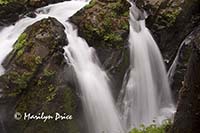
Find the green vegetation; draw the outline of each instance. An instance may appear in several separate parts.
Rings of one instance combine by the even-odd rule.
[[[92,8],[96,3],[96,0],[92,0],[89,4],[84,7],[86,9]]]
[[[17,41],[14,46],[14,50],[17,51],[17,55],[18,57],[22,55],[24,52],[24,47],[26,43],[27,35],[26,33],[22,33],[19,37]]]
[[[171,121],[170,120],[166,120],[161,126],[156,126],[158,125],[153,124],[147,127],[146,127],[143,125],[139,126],[141,127],[137,129],[138,128],[131,129],[133,130],[128,133],[166,133],[168,129],[169,129],[171,125]]]
[[[51,76],[55,75],[56,72],[46,68],[45,70],[44,68],[44,76],[49,77],[53,77]]]
[[[163,19],[167,21],[166,22],[168,27],[173,25],[175,22],[177,17],[180,13],[181,10],[178,8],[177,8],[172,11],[168,11],[163,13]]]
[[[29,72],[17,73],[19,72],[10,72],[7,76],[8,80],[12,81],[11,84],[16,88],[14,89],[13,87],[13,92],[10,93],[9,96],[16,96],[22,92],[23,90],[27,88],[29,80],[30,80],[33,75],[33,73]]]
[[[29,0],[0,0],[0,5],[3,4],[7,4],[11,2],[15,2],[23,4],[27,2]]]
[[[16,50],[20,50],[19,49],[23,48],[23,46],[24,46],[26,42],[27,34],[26,33],[22,33],[19,37],[17,41],[14,46],[15,51]]]
[[[42,64],[42,58],[40,56],[36,56],[35,58],[35,62],[37,65]]]
[[[6,4],[10,2],[10,0],[0,0],[0,4]]]
[[[122,37],[118,34],[110,33],[111,34],[107,34],[104,36],[104,40],[107,41],[114,42],[119,41],[123,41]]]

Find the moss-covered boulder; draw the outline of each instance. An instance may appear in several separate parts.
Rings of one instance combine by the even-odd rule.
[[[81,10],[73,16],[72,16],[70,20],[75,24],[78,26],[79,31],[79,35],[86,39],[86,40],[91,46],[104,48],[117,48],[124,47],[124,42],[127,38],[129,27],[128,19],[129,17],[129,3],[125,0],[96,0],[92,0],[89,5],[86,6]]]
[[[200,126],[200,27],[198,27],[193,33],[194,39],[190,42],[192,46],[192,52],[188,66],[187,73],[185,77],[184,84],[182,88],[181,88],[178,105],[176,114],[174,120],[174,122],[171,133],[199,133],[200,131],[199,124]]]
[[[3,121],[5,128],[9,133],[13,132],[18,133],[35,133],[33,132],[42,133],[57,133],[55,132],[64,133],[76,133],[79,131],[77,122],[76,121],[79,113],[77,113],[78,109],[78,99],[75,90],[72,86],[74,84],[67,79],[73,78],[67,72],[66,74],[66,69],[71,69],[66,66],[64,57],[63,56],[63,46],[67,45],[67,41],[63,25],[53,18],[48,18],[37,22],[26,29],[20,36],[14,45],[14,49],[8,56],[5,60],[3,64],[6,69],[5,74],[0,77],[0,88],[2,88],[3,94],[1,98],[1,102],[0,106],[2,106],[1,111],[1,116],[4,116]],[[73,119],[71,120],[61,120],[55,121],[54,119],[45,121],[41,120],[23,120],[24,113],[29,113],[37,115],[43,112],[47,115],[55,116],[56,112],[63,115],[65,113],[66,114],[72,115]],[[15,112],[20,112],[23,116],[21,120],[15,120],[14,117]]]

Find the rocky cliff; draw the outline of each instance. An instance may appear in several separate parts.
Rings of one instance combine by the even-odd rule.
[[[187,73],[185,77],[184,84],[180,91],[177,110],[175,117],[173,126],[172,131],[174,133],[199,133],[200,131],[199,124],[200,126],[200,38],[200,27],[198,27],[192,34],[194,37],[192,41],[190,43],[192,46],[192,54],[191,54],[188,66]]]

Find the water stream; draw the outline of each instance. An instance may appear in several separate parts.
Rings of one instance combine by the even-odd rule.
[[[145,125],[149,125],[153,123],[157,124],[161,123],[165,119],[170,118],[174,112],[174,108],[172,100],[171,93],[164,64],[161,54],[157,45],[146,26],[145,25],[145,13],[141,12],[133,3],[130,9],[130,32],[129,37],[130,59],[130,67],[125,77],[123,88],[120,94],[118,101],[123,117],[124,125],[129,129],[136,127],[138,127],[143,124]]]

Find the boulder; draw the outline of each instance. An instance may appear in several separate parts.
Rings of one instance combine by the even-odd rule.
[[[3,63],[3,65],[6,69],[5,74],[0,77],[0,88],[2,88],[2,94],[0,106],[1,106],[0,112],[6,132],[25,133],[42,133],[46,132],[51,133],[75,133],[79,132],[77,118],[81,119],[78,112],[81,110],[79,105],[80,101],[75,92],[74,83],[69,80],[74,77],[68,72],[72,71],[70,67],[66,65],[63,55],[63,46],[67,45],[67,40],[63,25],[54,18],[48,18],[37,22],[26,29],[20,36],[14,45],[13,50],[7,57]],[[55,121],[54,119],[45,121],[41,120],[24,120],[23,117],[19,120],[15,120],[14,116],[17,111],[23,115],[25,113],[30,113],[36,115],[43,112],[47,115],[55,116],[56,112],[63,115],[65,113],[73,116],[73,120],[61,120]]]

